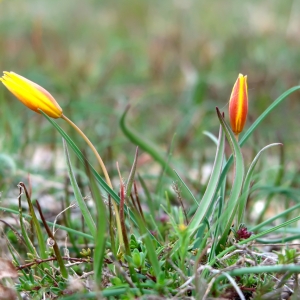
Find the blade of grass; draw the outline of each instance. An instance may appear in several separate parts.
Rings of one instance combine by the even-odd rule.
[[[269,145],[268,145],[259,151],[252,162],[245,177],[243,188],[240,199],[239,203],[238,218],[238,225],[242,223],[243,222],[243,218],[246,206],[246,204],[250,189],[251,181],[254,170],[259,158],[263,152],[264,151],[271,147],[278,145],[283,145],[280,143],[274,143]]]
[[[119,196],[115,193],[115,191],[111,189],[98,173],[96,171],[83,155],[82,153],[72,140],[65,132],[53,119],[49,118],[42,110],[41,112],[45,117],[57,130],[72,149],[80,161],[84,164],[88,164],[91,171],[96,180],[104,190],[104,191],[112,197],[117,203],[118,204],[120,204],[120,200]],[[129,216],[134,224],[138,226],[137,220],[131,210],[128,210],[127,206],[125,204],[124,207],[129,212]],[[150,235],[153,239],[157,241],[155,237],[147,230]]]
[[[73,228],[77,222],[75,221],[77,220],[72,220],[71,211],[72,204],[70,202],[69,192],[68,188],[69,184],[69,177],[66,177],[64,183],[64,192],[65,194],[62,200],[61,206],[62,204],[61,212],[64,224],[67,227]],[[77,256],[80,256],[80,251],[77,245],[77,237],[75,237],[72,233],[68,233],[69,240],[72,245],[73,249],[76,253]]]
[[[31,215],[35,230],[37,235],[38,243],[40,250],[40,256],[43,260],[44,259],[48,257],[46,250],[46,241],[44,240],[44,236],[39,222],[36,216],[31,200],[25,185],[24,183],[20,182],[19,185],[24,190],[26,198],[28,203],[30,215]]]
[[[275,226],[269,229],[259,233],[251,236],[250,238],[243,240],[238,243],[227,248],[221,252],[209,262],[209,266],[213,266],[217,261],[218,259],[222,257],[226,254],[233,251],[234,250],[239,246],[246,244],[263,236],[269,234],[287,226],[291,225],[291,224],[300,220],[300,216],[298,216],[281,224],[277,226]]]
[[[80,231],[75,230],[71,228],[66,227],[61,225],[56,224],[55,227],[65,231],[68,232],[72,233],[75,235],[80,236],[86,238],[90,240],[94,240],[94,236],[84,233]],[[19,215],[19,211],[12,209],[4,207],[0,207],[0,211],[7,212],[17,215]],[[32,218],[30,215],[22,213],[23,217],[25,217],[29,219],[33,219]],[[53,226],[54,224],[53,222],[47,221],[47,224]],[[36,220],[40,223],[42,223],[42,220],[38,219]]]
[[[166,162],[166,158],[160,154],[158,150],[156,150],[154,145],[144,139],[131,129],[128,128],[126,124],[125,119],[130,107],[128,106],[127,106],[120,120],[120,127],[123,132],[128,139],[135,144],[139,146],[139,148],[140,148],[146,152],[155,160],[160,164],[162,168],[170,177],[174,178],[174,174],[172,169]]]
[[[68,272],[64,264],[64,262],[61,255],[60,250],[57,243],[55,238],[46,222],[40,206],[38,201],[36,201],[37,208],[38,210],[44,226],[48,235],[48,237],[52,239],[54,241],[53,246],[52,246],[57,260],[62,277],[66,279],[68,278]]]
[[[88,138],[78,126],[63,114],[62,114],[60,119],[64,119],[69,125],[73,127],[76,131],[85,141],[93,152],[98,162],[105,177],[108,186],[112,191],[112,186],[108,173],[101,157],[94,146]],[[114,208],[117,230],[120,240],[122,240],[121,226],[120,223],[117,204],[115,202],[113,197],[112,196],[113,199],[112,204]],[[53,125],[55,124],[58,126],[55,126],[57,130],[61,133],[64,132],[58,128],[59,126],[40,109],[37,110],[44,115],[50,121],[51,119]],[[102,180],[103,182],[103,179],[99,176]]]
[[[126,202],[129,203],[130,194],[131,194],[132,187],[134,180],[136,170],[138,155],[138,148],[137,146],[136,151],[133,164],[129,175],[127,183],[125,192]]]
[[[217,147],[218,145],[218,140],[216,136],[211,133],[207,131],[203,131],[203,134],[210,138],[215,144]]]
[[[199,202],[198,202],[193,194],[186,184],[180,176],[176,170],[173,170],[180,181],[181,183],[184,187],[188,193],[197,205],[198,206],[199,206]]]
[[[265,266],[263,266],[245,267],[225,272],[231,276],[242,276],[246,274],[252,274],[273,273],[280,273],[291,272],[300,273],[300,266],[298,265],[292,264],[289,264],[285,265]],[[215,283],[222,280],[227,277],[224,276],[226,275],[221,274],[217,279]]]
[[[260,189],[261,193],[268,193],[268,194],[272,193],[281,194],[287,196],[292,200],[298,203],[300,202],[299,195],[299,189],[295,188],[292,188],[288,186],[282,186],[266,185],[254,184],[251,188],[251,192],[253,192]]]
[[[19,206],[19,219],[22,235],[23,238],[31,254],[37,255],[36,249],[34,247],[27,233],[27,231],[25,227],[25,225],[23,221],[23,214],[21,202],[22,188],[20,185],[19,190],[18,202]]]
[[[61,298],[61,300],[75,300],[88,299],[92,298],[95,299],[95,297],[100,296],[108,298],[111,297],[126,295],[127,292],[130,295],[139,295],[141,291],[140,289],[136,288],[128,288],[130,287],[124,288],[114,287],[112,288],[108,288],[104,290],[101,292],[79,293],[74,295],[68,296]],[[153,291],[145,289],[142,290],[143,294],[153,294]]]
[[[147,254],[152,265],[155,276],[158,277],[158,276],[160,272],[160,267],[157,254],[156,253],[155,248],[153,243],[157,241],[155,240],[153,240],[150,233],[149,232],[146,228],[146,226],[142,218],[138,216],[136,216],[136,218],[138,222],[138,227],[147,250]]]
[[[94,265],[94,274],[95,282],[99,290],[101,289],[102,281],[102,276],[103,264],[105,253],[105,244],[107,236],[107,217],[106,208],[100,193],[99,189],[95,180],[91,173],[91,170],[88,164],[86,164],[86,172],[89,178],[90,182],[91,193],[96,205],[97,213],[97,230],[95,236],[95,246],[93,258],[94,258],[93,267]]]
[[[75,177],[72,167],[68,150],[65,140],[63,138],[63,144],[67,167],[70,180],[73,190],[74,195],[79,207],[85,221],[88,227],[91,234],[96,238],[96,226],[94,221],[86,204],[82,196]]]
[[[280,166],[277,172],[276,177],[274,182],[274,186],[281,186],[282,180],[284,176],[284,151],[282,147],[280,150]],[[265,202],[263,210],[260,213],[257,219],[257,223],[261,223],[268,209],[275,194],[276,193],[272,193],[270,194],[269,194]]]
[[[277,219],[283,217],[287,215],[291,212],[296,210],[296,209],[300,208],[300,203],[296,205],[271,218],[251,228],[250,231],[256,231]]]
[[[211,249],[208,260],[209,261],[215,256],[216,248],[218,244],[218,239],[220,228],[220,224],[219,222],[215,222],[215,227],[213,237],[213,241]],[[219,196],[217,200],[218,206],[218,211],[217,220],[219,220],[220,219],[223,212],[223,206],[224,202],[221,196]]]
[[[276,233],[282,233],[287,234],[289,233],[294,234],[296,234],[294,233],[299,234],[299,228],[297,227],[290,227],[288,228],[278,229]],[[260,231],[258,232],[264,232],[262,231],[268,230],[274,227],[271,224],[270,226],[266,226],[262,227]]]
[[[223,201],[224,202],[226,189],[226,180],[224,180],[222,185],[221,186],[220,191],[221,201]],[[203,134],[210,138],[216,145],[216,146],[218,145],[218,141],[216,137],[211,133],[207,131],[203,131]],[[223,166],[227,164],[227,161],[225,155],[224,153]],[[224,203],[223,202],[222,205],[223,206]]]
[[[236,282],[235,281],[227,272],[224,272],[223,274],[228,280],[231,284],[240,298],[242,300],[246,300],[246,298],[245,298],[243,293]]]
[[[174,179],[174,174],[168,174],[168,169],[167,171],[166,166],[169,166],[172,156],[174,145],[176,134],[177,133],[175,133],[172,138],[171,142],[168,148],[168,150],[166,154],[165,162],[165,166],[160,170],[160,175],[159,173],[158,179],[156,184],[155,193],[159,197],[163,197],[164,191],[163,185],[165,181],[166,177],[166,174],[173,177]],[[183,195],[185,191],[184,189],[183,193]]]
[[[197,231],[195,243],[194,242],[193,248],[196,248],[201,249],[201,244],[207,245],[206,244],[205,242],[204,244],[204,240],[207,240],[208,234],[206,238],[205,235],[205,230],[207,227],[207,232],[210,232],[210,225],[208,219],[205,217],[204,216],[203,223],[201,223],[198,230]]]
[[[219,180],[220,174],[222,169],[222,165],[224,154],[225,140],[225,136],[221,126],[220,125],[219,136],[219,141],[216,154],[211,176],[209,181],[205,192],[198,208],[191,220],[188,226],[188,230],[190,231],[191,235],[193,235],[203,221],[204,217],[205,217],[208,210],[215,195]]]
[[[110,196],[108,197],[109,215],[109,233],[111,244],[111,249],[113,253],[114,256],[118,255],[117,254],[117,250],[116,243],[117,241],[115,240],[114,227],[113,216],[112,205]]]
[[[120,191],[119,193],[121,202],[119,207],[120,207],[119,211],[120,219],[122,234],[122,239],[120,242],[120,252],[124,253],[125,251],[126,255],[130,256],[130,251],[127,233],[125,221],[124,207],[125,201],[125,188],[120,171],[119,166],[117,161],[117,170],[119,175],[120,185]]]
[[[276,244],[280,243],[282,244],[287,242],[296,241],[294,240],[299,240],[300,236],[300,234],[296,234],[298,235],[293,235],[288,237],[284,237],[276,239],[257,239],[256,241],[257,243],[266,244]],[[293,246],[291,245],[286,245],[289,246]],[[298,243],[297,244],[298,246]]]
[[[92,174],[93,174],[100,185],[104,190],[106,192],[111,195],[111,196],[119,205],[120,201],[120,200],[118,196],[107,184],[91,165],[86,159],[82,153],[76,145],[72,140],[65,132],[56,122],[41,111],[41,112],[45,117],[56,129],[61,135],[64,139],[69,145],[72,149],[81,162],[84,164],[87,162],[90,166]]]
[[[82,153],[76,145],[72,140],[65,132],[53,119],[49,118],[46,114],[41,111],[41,112],[47,119],[57,130],[72,149],[78,158],[83,164],[88,163],[92,173],[96,180],[104,190],[104,191],[112,197],[117,203],[118,204],[120,204],[120,199],[118,195],[116,194],[114,190],[112,190],[102,178],[92,166],[86,159],[83,155]],[[137,225],[135,218],[131,211],[129,210],[130,217],[134,224]]]
[[[147,187],[143,178],[138,174],[138,177],[144,192],[146,196],[148,205],[150,210],[151,215],[154,217],[155,215],[155,205],[153,203],[153,198],[152,200],[151,195]]]

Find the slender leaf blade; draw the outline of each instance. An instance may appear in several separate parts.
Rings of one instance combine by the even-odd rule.
[[[88,227],[91,234],[95,237],[96,237],[96,227],[95,223],[85,202],[82,196],[75,177],[72,167],[69,154],[65,140],[63,139],[64,152],[65,154],[68,172],[71,184],[73,189],[74,195],[79,207],[85,221]]]
[[[192,233],[190,234],[193,235],[202,222],[214,198],[217,188],[222,168],[223,159],[224,155],[225,140],[225,136],[221,126],[220,125],[219,136],[219,141],[215,158],[214,166],[213,167],[211,176],[205,192],[198,208],[190,222],[188,226],[188,230]]]
[[[241,198],[239,202],[238,219],[238,224],[241,224],[243,221],[243,217],[246,205],[248,195],[249,195],[251,181],[254,170],[255,167],[258,161],[258,160],[263,152],[264,151],[271,147],[279,145],[283,145],[280,143],[275,143],[268,145],[259,151],[252,162],[245,177]]]
[[[223,217],[219,219],[221,223],[222,227],[223,232],[222,233],[217,250],[218,252],[220,249],[220,245],[225,245],[227,238],[228,233],[232,224],[234,216],[238,206],[238,201],[242,187],[244,175],[244,163],[242,154],[238,143],[231,129],[224,119],[217,107],[217,112],[219,119],[228,141],[232,150],[235,162],[235,166],[234,170],[235,174],[231,192],[226,208],[222,216]],[[225,227],[222,223],[225,222]]]

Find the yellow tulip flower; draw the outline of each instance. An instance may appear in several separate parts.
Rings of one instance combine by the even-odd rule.
[[[3,76],[0,79],[0,80],[12,94],[13,94],[26,106],[35,112],[40,113],[39,109],[52,118],[60,118],[62,115],[62,109],[56,101],[51,94],[42,87],[35,83],[13,72],[7,72],[5,71]]]

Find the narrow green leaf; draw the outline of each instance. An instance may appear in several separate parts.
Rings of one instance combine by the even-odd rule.
[[[68,278],[69,274],[67,269],[64,263],[59,247],[55,238],[47,223],[38,200],[36,200],[36,206],[37,208],[43,223],[45,229],[49,238],[50,238],[54,241],[53,244],[53,251],[55,255],[57,263],[58,263],[60,272],[63,278],[66,279]]]
[[[91,234],[96,238],[96,226],[94,221],[84,200],[82,196],[75,177],[72,167],[69,154],[65,140],[63,138],[63,144],[66,160],[68,172],[71,184],[73,189],[74,195],[79,207],[85,221],[88,227]]]
[[[234,134],[231,129],[225,121],[217,107],[217,113],[221,124],[224,131],[233,153],[235,163],[234,174],[235,174],[230,196],[225,209],[224,213],[220,219],[222,232],[218,248],[217,246],[216,252],[220,251],[220,246],[226,244],[228,234],[234,218],[238,205],[238,201],[242,187],[244,175],[244,163],[241,151],[238,142],[237,142]]]
[[[196,238],[193,246],[194,250],[196,248],[201,252],[206,245],[207,238],[209,237],[210,230],[211,230],[209,222],[207,218],[206,217],[203,219],[203,223],[201,223],[198,229],[196,234]],[[205,235],[205,230],[207,227],[207,231]]]
[[[296,234],[298,235],[287,236],[289,237],[283,237],[275,239],[268,239],[270,238],[264,239],[257,239],[256,241],[257,243],[266,244],[270,244],[285,243],[297,240],[299,240],[300,236],[300,234]]]
[[[184,187],[188,193],[197,205],[198,206],[199,206],[199,202],[197,201],[195,197],[186,184],[177,172],[176,170],[173,170],[180,181],[181,183]]]
[[[70,296],[65,296],[59,299],[64,300],[72,300],[93,299],[97,299],[100,297],[108,298],[109,299],[110,297],[123,296],[127,293],[132,296],[133,295],[140,295],[141,291],[144,294],[149,294],[149,295],[153,294],[153,291],[148,289],[143,289],[141,290],[137,288],[132,288],[126,287],[128,288],[118,287],[110,287],[100,292],[99,292],[77,293]]]
[[[209,256],[208,261],[212,261],[211,260],[215,255],[216,249],[218,245],[218,239],[220,228],[220,222],[215,222],[215,228],[213,236],[213,241],[210,253],[209,252]],[[218,209],[217,220],[220,220],[221,216],[223,212],[223,206],[224,202],[222,198],[222,196],[219,196],[217,200],[218,205]]]
[[[138,174],[138,177],[144,192],[146,196],[148,205],[152,216],[154,217],[155,215],[155,204],[153,202],[153,198],[152,200],[151,195],[147,187],[143,178]]]
[[[144,222],[141,217],[137,216],[138,226],[139,229],[147,250],[147,254],[148,256],[154,271],[156,277],[159,275],[160,271],[160,267],[158,259],[153,242],[155,242],[150,234],[147,230]]]
[[[72,140],[58,124],[52,119],[46,115],[43,111],[39,110],[57,130],[72,149],[76,155],[83,164],[88,163],[91,169],[92,174],[93,174],[100,185],[105,191],[106,192],[111,195],[111,196],[118,204],[120,203],[120,199],[113,189],[111,189],[102,178],[96,171],[83,155],[82,153],[76,145]]]
[[[223,184],[221,186],[220,191],[221,201],[224,201],[225,197],[226,187],[226,182],[227,181],[223,180]],[[207,131],[203,131],[203,134],[210,138],[216,145],[216,146],[218,145],[218,141],[216,137],[211,133]],[[227,160],[226,159],[225,154],[224,152],[223,167],[227,164]],[[223,206],[223,203],[222,204]]]
[[[288,226],[300,220],[300,216],[298,216],[281,224],[277,226],[275,226],[269,229],[259,233],[251,236],[250,238],[243,240],[236,244],[226,248],[225,250],[221,252],[214,258],[209,262],[209,266],[213,266],[217,261],[220,257],[221,258],[228,253],[232,252],[234,250],[239,246],[246,244],[252,241],[256,240],[261,237],[276,231],[280,229]]]
[[[275,143],[268,145],[259,151],[252,162],[245,177],[243,188],[239,203],[238,218],[238,224],[240,224],[243,222],[243,218],[246,206],[247,199],[249,194],[251,181],[254,170],[260,156],[261,156],[262,152],[271,147],[279,145],[283,145],[280,143]]]
[[[94,276],[96,285],[100,289],[102,286],[102,276],[103,264],[105,253],[105,244],[107,236],[107,212],[106,207],[101,196],[100,191],[94,178],[91,173],[91,171],[88,164],[86,164],[86,171],[88,175],[90,181],[90,185],[92,197],[95,202],[97,211],[97,231],[95,237],[95,246],[93,258],[94,258]]]
[[[149,154],[153,159],[157,161],[169,176],[174,177],[174,174],[172,169],[166,162],[166,158],[160,154],[158,150],[156,150],[154,145],[142,138],[139,134],[128,128],[125,121],[126,116],[129,109],[129,105],[124,112],[120,120],[120,127],[123,132],[130,141],[137,145],[143,150]]]
[[[120,200],[119,196],[115,193],[115,191],[110,188],[107,184],[86,159],[83,155],[82,153],[76,145],[72,140],[65,132],[54,120],[47,116],[44,112],[40,110],[40,111],[56,129],[72,149],[78,158],[83,164],[87,163],[91,169],[91,173],[92,173],[96,180],[104,190],[108,194],[118,203],[116,204],[120,204]],[[129,214],[131,219],[136,226],[137,224],[135,218],[131,211],[129,209]]]
[[[161,185],[162,180],[165,174],[166,174],[175,180],[177,179],[172,169],[169,165],[169,161],[172,151],[172,145],[175,137],[173,137],[169,153],[164,156],[160,154],[160,153],[153,144],[146,140],[142,137],[136,132],[132,129],[128,127],[125,121],[127,113],[129,109],[129,105],[124,112],[120,120],[120,127],[123,132],[127,138],[141,149],[148,153],[153,159],[159,163],[162,169],[162,172],[157,185],[156,191],[159,192]],[[183,196],[188,196],[185,190],[182,191]]]
[[[24,183],[20,182],[19,184],[22,188],[24,190],[27,201],[29,207],[29,211],[32,218],[33,224],[36,234],[40,251],[40,256],[43,260],[44,259],[48,257],[48,255],[46,251],[46,243],[42,229],[40,224],[36,216],[36,215],[32,202],[28,193],[26,187]],[[41,264],[45,267],[46,267],[46,264]]]
[[[300,203],[296,205],[271,218],[251,228],[250,231],[256,231],[277,219],[283,217],[287,215],[291,212],[295,211],[300,208]]]
[[[282,183],[281,185],[284,175],[284,169],[285,171],[284,164],[284,157],[285,159],[284,152],[284,147],[280,148],[280,164],[279,162],[280,167],[278,169],[276,173],[277,173],[274,181],[274,187],[278,187],[282,185]],[[264,206],[257,219],[257,223],[263,222],[262,221],[266,213],[270,206],[272,200],[275,194],[276,193],[270,193],[265,201]]]
[[[43,111],[39,110],[45,117],[56,129],[72,149],[80,161],[84,164],[88,164],[91,171],[96,180],[105,191],[108,194],[118,203],[116,204],[120,204],[120,200],[119,196],[115,193],[115,191],[111,189],[98,173],[96,171],[83,155],[82,153],[76,145],[72,140],[58,124],[52,119],[46,115]],[[129,216],[134,224],[138,227],[138,224],[134,215],[132,211],[128,209],[126,205],[124,205],[124,207],[129,214]],[[148,230],[148,232],[152,238],[152,239],[156,240],[156,239]]]
[[[216,136],[211,133],[207,131],[203,131],[203,134],[210,138],[215,144],[217,147],[218,145],[218,140]]]
[[[219,180],[220,175],[222,168],[222,164],[224,155],[225,137],[224,133],[220,125],[219,136],[219,141],[215,158],[214,166],[213,167],[211,176],[205,192],[198,208],[190,222],[188,228],[192,236],[196,231],[197,229],[203,221],[204,217],[205,217],[208,210],[215,195]]]
[[[291,264],[287,264],[285,265],[265,266],[244,267],[242,268],[236,269],[226,272],[228,274],[232,276],[242,276],[246,274],[252,274],[273,273],[284,273],[288,272],[295,273],[300,273],[300,267],[299,265]],[[217,279],[215,283],[220,281],[226,278],[222,273]]]
[[[138,154],[138,148],[137,146],[136,151],[134,161],[130,172],[126,187],[125,195],[127,203],[129,203],[129,198],[131,193],[132,187],[134,180],[136,170]]]
[[[22,188],[23,187],[19,187],[20,192],[18,197],[19,211],[19,219],[22,235],[26,244],[31,254],[37,255],[37,254],[36,250],[31,241],[27,233],[27,229],[25,226],[23,218],[23,214],[21,202]]]
[[[61,225],[55,224],[55,227],[78,236],[81,236],[90,240],[94,240],[94,236],[84,233],[80,231],[75,230],[71,228],[66,227]],[[19,211],[12,209],[4,207],[0,207],[0,211],[7,212],[17,215],[19,214]],[[26,214],[23,213],[23,217],[30,219],[32,219],[32,217],[30,215]],[[53,226],[54,224],[53,222],[47,221],[47,224]],[[39,223],[42,223],[42,220],[38,219],[37,219]]]

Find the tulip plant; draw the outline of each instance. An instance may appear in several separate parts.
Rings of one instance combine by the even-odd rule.
[[[264,151],[273,146],[284,146],[280,143],[268,144],[257,153],[250,165],[246,167],[241,148],[269,114],[293,92],[300,90],[300,86],[291,88],[274,101],[249,127],[240,138],[246,124],[248,109],[248,97],[247,76],[239,74],[229,98],[229,123],[225,113],[216,108],[216,116],[220,124],[218,137],[209,134],[216,147],[215,159],[204,194],[193,193],[181,177],[166,161],[164,157],[150,143],[126,125],[127,109],[120,120],[120,126],[126,137],[155,160],[174,182],[174,190],[181,204],[179,207],[171,206],[167,190],[164,198],[159,198],[159,206],[142,178],[136,174],[138,156],[136,152],[129,177],[124,184],[117,164],[120,180],[118,191],[113,187],[105,165],[95,147],[81,130],[63,114],[63,110],[50,93],[37,84],[13,72],[5,72],[0,80],[9,91],[27,107],[45,117],[63,137],[63,145],[71,187],[89,232],[84,232],[67,224],[59,225],[49,222],[43,214],[43,204],[33,203],[25,185],[20,182],[19,210],[1,207],[0,209],[18,215],[20,228],[13,231],[26,247],[26,257],[21,257],[10,247],[13,263],[18,271],[18,280],[15,292],[20,296],[23,292],[33,299],[100,299],[106,297],[113,299],[124,299],[143,298],[149,295],[156,297],[206,299],[220,298],[233,299],[276,299],[276,291],[291,278],[296,282],[300,267],[296,262],[297,252],[288,248],[269,264],[265,264],[266,254],[262,255],[257,247],[268,234],[277,233],[300,220],[298,204],[254,226],[247,222],[247,202],[251,193],[252,183],[256,165]],[[54,119],[62,119],[72,126],[91,148],[99,163],[105,180],[89,162],[74,142]],[[96,209],[91,209],[84,200],[76,179],[69,154],[70,147],[85,168],[93,201]],[[50,226],[68,232],[73,248],[63,255],[61,244]],[[24,217],[31,219],[37,242],[27,230]],[[28,202],[29,216],[24,213],[21,204],[22,192]],[[280,238],[280,242],[287,242],[299,238],[298,234]],[[226,158],[225,147],[228,142],[232,154]],[[80,289],[74,287],[74,280],[81,281]],[[88,276],[93,276],[92,285],[87,282]],[[155,221],[158,215],[164,215],[160,222]],[[143,199],[138,181],[147,199]],[[84,245],[84,238],[89,241],[87,249]],[[274,280],[275,274],[281,285]],[[290,293],[298,290],[293,286]],[[271,226],[276,219],[276,226]],[[39,218],[34,208],[38,210]]]

